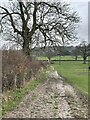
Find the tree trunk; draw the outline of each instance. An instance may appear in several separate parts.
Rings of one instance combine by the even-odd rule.
[[[51,57],[48,57],[49,63],[51,63]]]
[[[77,60],[77,56],[75,56],[75,60]]]
[[[84,61],[83,64],[86,64],[86,58],[83,58]]]
[[[30,39],[24,39],[23,45],[22,49],[23,47],[23,52],[30,60],[31,61],[32,61],[31,52],[31,48],[30,50],[29,43]]]

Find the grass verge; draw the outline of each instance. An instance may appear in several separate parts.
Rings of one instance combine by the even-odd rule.
[[[47,74],[45,69],[44,69],[40,71],[37,76],[36,79],[32,80],[29,82],[23,87],[19,89],[17,89],[13,91],[7,91],[5,94],[4,92],[5,96],[8,96],[12,99],[4,100],[2,103],[2,116],[4,116],[7,112],[11,111],[21,102],[25,95],[29,93],[29,92],[34,90],[38,85],[46,80],[46,78]]]

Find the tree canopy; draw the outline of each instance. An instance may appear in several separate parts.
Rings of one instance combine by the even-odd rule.
[[[68,43],[75,40],[77,38],[75,32],[76,29],[80,19],[76,11],[72,10],[70,7],[70,5],[63,2],[28,2],[18,1],[18,0],[15,2],[9,2],[9,3],[7,7],[3,6],[0,6],[0,21],[3,34],[7,37],[7,41],[9,38],[9,40],[17,43],[21,45],[23,50],[26,55],[30,55],[30,50],[38,45],[47,46],[49,43],[49,47],[51,45],[57,45],[65,43]]]

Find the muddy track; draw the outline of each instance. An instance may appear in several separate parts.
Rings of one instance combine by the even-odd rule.
[[[21,103],[12,111],[5,116],[5,118],[87,118],[88,116],[88,107],[87,100],[86,100],[79,96],[75,89],[70,85],[63,80],[63,78],[62,78],[58,75],[56,71],[54,72],[49,74],[48,78],[44,83],[40,85],[32,92],[31,92],[27,95],[25,97]]]

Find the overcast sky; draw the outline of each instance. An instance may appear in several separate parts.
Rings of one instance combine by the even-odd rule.
[[[81,38],[79,39],[83,41],[84,40],[88,41],[88,2],[74,2],[70,4],[72,5],[70,6],[74,6],[73,7],[78,13],[81,19],[80,25],[79,27],[78,36]],[[73,0],[73,1],[74,1],[75,0]],[[85,0],[83,0],[83,1],[84,1]]]
[[[79,28],[78,35],[80,39],[81,40],[77,42],[80,43],[80,41],[86,40],[87,42],[88,40],[88,4],[89,0],[62,0],[66,2],[66,3],[70,3],[72,8],[77,11],[79,15],[81,18],[80,27]],[[4,0],[0,1],[0,3],[1,5],[3,1],[6,5],[8,3],[5,1],[9,1],[7,0]],[[2,43],[4,42],[0,42],[0,46],[2,46]],[[56,0],[58,1],[60,0]]]

